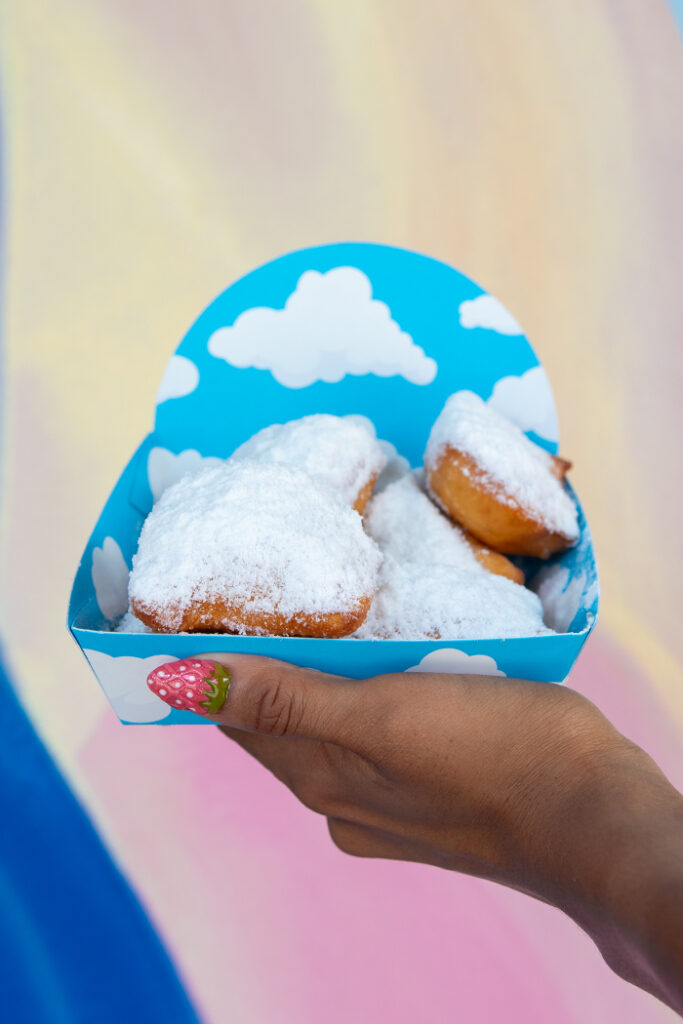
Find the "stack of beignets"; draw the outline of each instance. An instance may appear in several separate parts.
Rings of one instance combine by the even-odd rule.
[[[422,470],[409,472],[372,493],[387,458],[367,419],[320,414],[260,430],[221,465],[182,479],[165,492],[144,523],[129,583],[130,611],[117,628],[128,631],[145,627],[157,632],[229,632],[245,634],[335,638],[352,635],[361,639],[471,639],[547,634],[540,599],[523,586],[524,573],[507,555],[529,555],[544,558],[577,542],[578,532],[576,508],[562,481],[570,464],[545,452],[472,392],[460,392],[450,397],[431,431]]]

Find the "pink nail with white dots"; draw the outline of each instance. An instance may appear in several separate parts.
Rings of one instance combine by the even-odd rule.
[[[147,679],[147,686],[167,704],[176,710],[188,710],[205,716],[219,712],[225,703],[231,679],[229,671],[218,663],[209,660],[189,658],[164,664],[151,672]]]

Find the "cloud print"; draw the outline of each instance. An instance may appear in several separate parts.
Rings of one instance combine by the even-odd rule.
[[[560,564],[554,564],[541,569],[534,581],[533,590],[538,594],[543,606],[545,623],[559,633],[567,632],[580,607],[582,607],[582,597],[586,581],[585,573],[579,573],[572,578],[569,568]]]
[[[158,391],[156,399],[157,405],[167,400],[186,396],[195,390],[199,382],[199,372],[197,366],[188,358],[178,355],[173,355],[169,361],[164,372]]]
[[[313,270],[304,272],[282,310],[256,306],[239,315],[233,326],[220,328],[209,338],[208,347],[211,354],[239,368],[253,367],[270,371],[280,384],[293,388],[307,387],[317,381],[338,382],[346,375],[374,374],[383,377],[399,375],[418,385],[429,384],[436,375],[437,365],[392,318],[388,305],[372,298],[371,280],[357,268],[343,265],[324,273]]]
[[[97,547],[93,548],[91,573],[97,601],[101,611],[105,618],[112,620],[117,618],[125,612],[128,606],[128,588],[129,570],[118,544],[112,537],[108,536],[104,540],[101,548]]]
[[[492,395],[488,400],[489,404],[516,424],[524,431],[533,431],[539,436],[550,441],[557,441],[559,437],[558,422],[552,393],[546,373],[541,366],[536,366],[521,375],[503,377],[495,384]]]
[[[459,307],[460,324],[465,328],[483,328],[507,335],[519,335],[523,333],[522,328],[507,309],[493,295],[483,294],[472,300],[463,301]]]
[[[587,573],[582,571],[572,576],[568,567],[556,563],[552,565],[543,567],[534,579],[532,589],[538,594],[543,606],[545,623],[559,633],[567,633],[580,608],[589,612],[600,593],[599,581],[594,577],[589,583]]]
[[[174,659],[168,656],[160,655],[144,658],[126,656],[116,657],[96,650],[84,649],[85,654],[106,695],[121,720],[132,723],[146,723],[158,721],[170,714],[171,708],[149,689],[146,684],[147,675],[157,667]]]
[[[456,674],[478,674],[504,677],[506,673],[499,669],[495,660],[490,655],[469,655],[465,652],[456,648],[441,648],[428,654],[416,665],[406,670],[408,672],[447,673]]]
[[[154,447],[149,451],[147,466],[148,480],[154,501],[158,501],[161,496],[168,487],[184,477],[195,473],[202,469],[217,465],[224,460],[217,457],[203,457],[199,451],[192,449],[186,449],[176,455],[169,450],[162,447]]]

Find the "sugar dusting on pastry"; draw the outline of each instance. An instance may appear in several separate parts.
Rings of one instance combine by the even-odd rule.
[[[144,522],[128,588],[132,608],[150,610],[168,632],[182,628],[184,613],[194,605],[217,601],[248,608],[250,614],[317,617],[350,611],[374,594],[381,555],[373,540],[364,533],[361,517],[330,489],[312,480],[304,470],[254,454],[182,479],[167,490]],[[216,627],[241,632],[239,622],[216,623]]]
[[[141,621],[128,609],[117,623],[114,629],[114,632],[138,634],[150,633],[153,631]]]
[[[553,474],[551,456],[543,449],[529,440],[518,427],[501,415],[472,391],[460,391],[450,397],[432,429],[425,454],[425,464],[429,467],[435,466],[441,454],[449,447],[470,456],[477,465],[477,480],[512,506],[516,505],[538,519],[549,529],[574,540],[579,538],[576,507],[561,481]]]
[[[553,633],[543,623],[541,603],[536,594],[503,577],[494,575],[480,568],[469,570],[448,565],[410,561],[400,562],[390,555],[386,555],[380,573],[380,586],[365,621],[355,635],[358,639],[388,639],[397,640],[442,639],[456,640],[539,636]]]
[[[540,636],[553,633],[543,622],[543,607],[537,595],[514,581],[515,566],[503,556],[487,550],[434,504],[423,471],[407,471],[407,461],[396,458],[398,473],[386,474],[367,507],[365,525],[353,507],[364,492],[369,494],[387,459],[370,423],[361,417],[339,417],[321,414],[265,428],[240,447],[227,462],[185,478],[168,489],[144,523],[129,583],[130,610],[116,628],[124,632],[203,630],[269,635],[334,636],[352,635],[364,639],[478,639]],[[428,470],[448,447],[469,455],[480,485],[512,508],[528,509],[550,528],[571,538],[578,533],[576,509],[548,455],[473,393],[459,392],[448,400],[431,433],[424,459]],[[481,550],[507,564],[509,570],[481,557]]]
[[[519,583],[524,583],[524,573],[503,555],[486,547],[440,510],[427,494],[424,470],[415,470],[393,482],[373,497],[365,516],[366,530],[380,546],[383,552],[393,555],[398,561],[418,561],[451,565],[471,570],[482,566],[486,571],[503,575]]]
[[[379,588],[365,622],[355,634],[360,639],[389,639],[410,640],[435,638],[464,639],[542,635],[551,632],[544,626],[542,606],[537,596],[518,584],[491,573],[478,562],[462,530],[443,515],[424,492],[422,473],[417,471],[396,481],[371,500],[366,517],[366,530],[380,546],[384,559],[379,578]]]
[[[366,513],[366,530],[379,545],[384,553],[392,556],[399,561],[413,561],[427,563],[438,563],[473,570],[478,568],[478,562],[461,529],[444,516],[425,493],[422,486],[422,473],[417,471],[389,484],[386,489],[373,497]]]
[[[328,486],[338,494],[341,500],[353,506],[363,488],[380,474],[386,463],[386,457],[372,430],[372,424],[365,425],[361,417],[340,417],[328,414],[314,414],[282,424],[276,424],[263,428],[236,450],[231,458],[237,460],[266,458],[302,469],[314,479]]]

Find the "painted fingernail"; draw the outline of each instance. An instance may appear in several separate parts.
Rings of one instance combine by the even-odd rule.
[[[151,672],[147,678],[147,684],[151,691],[173,708],[179,710],[188,710],[203,715],[215,714],[223,708],[227,697],[231,679],[229,671],[221,664],[207,660],[190,658],[164,664]]]

